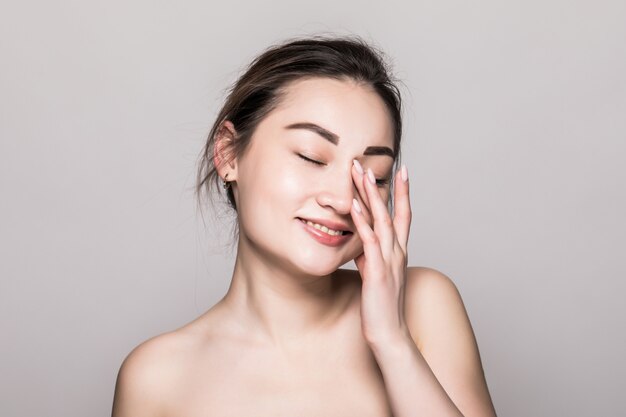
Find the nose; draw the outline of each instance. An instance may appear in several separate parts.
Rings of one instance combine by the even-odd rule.
[[[346,164],[339,169],[333,170],[328,170],[327,175],[321,185],[317,198],[318,203],[323,207],[328,207],[334,209],[338,214],[349,215],[352,204],[352,200],[359,193],[353,181],[351,172],[352,166],[351,161],[350,164]]]

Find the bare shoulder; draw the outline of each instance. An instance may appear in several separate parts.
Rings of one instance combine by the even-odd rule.
[[[411,266],[407,268],[407,285],[411,287],[418,287],[421,289],[428,287],[432,290],[439,291],[451,291],[449,290],[457,291],[456,286],[452,279],[443,273],[433,268],[421,266]]]
[[[414,266],[407,269],[406,297],[405,310],[407,321],[416,343],[422,352],[427,351],[441,352],[442,344],[448,344],[450,334],[469,342],[474,340],[473,333],[461,295],[452,279],[443,273],[433,268]]]
[[[141,416],[161,416],[165,414],[171,389],[177,379],[177,375],[180,371],[177,365],[184,356],[184,346],[180,334],[173,332],[154,337],[140,344],[131,351],[124,360],[118,373],[113,404],[112,417]]]
[[[488,390],[477,343],[472,326],[459,290],[451,278],[439,271],[425,267],[408,267],[405,302],[405,314],[411,335],[420,351],[439,381],[451,398],[466,415],[496,416]]]
[[[199,343],[198,336],[193,330],[194,325],[190,324],[179,329],[156,336],[141,343],[130,352],[124,360],[118,373],[113,404],[112,417],[120,417],[163,416],[168,414],[169,405],[176,402],[177,388],[184,379],[185,373],[189,368],[189,362]]]

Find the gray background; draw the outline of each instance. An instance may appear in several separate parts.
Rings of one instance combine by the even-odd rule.
[[[413,217],[409,264],[433,267],[452,277],[461,292],[476,333],[491,394],[500,416],[623,416],[624,336],[625,245],[626,55],[626,4],[622,1],[443,1],[403,3],[343,1],[226,3],[129,1],[3,2],[0,17],[0,190],[0,416],[109,416],[116,374],[124,357],[140,342],[192,320],[220,299],[228,285],[234,258],[226,249],[228,223],[222,220],[219,242],[195,210],[192,192],[195,160],[228,86],[257,52],[289,36],[323,32],[360,35],[383,48],[393,60],[397,76],[404,80],[405,124],[403,151],[411,175]]]

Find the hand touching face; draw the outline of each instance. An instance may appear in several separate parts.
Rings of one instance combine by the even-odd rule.
[[[367,341],[374,346],[393,342],[407,336],[409,332],[404,316],[405,287],[407,271],[407,247],[410,229],[411,214],[407,168],[403,165],[396,177],[394,187],[394,214],[392,219],[388,212],[386,204],[375,185],[375,179],[370,168],[365,173],[356,159],[354,162],[353,177],[364,205],[354,199],[351,214],[363,244],[363,253],[354,259],[363,282],[361,301],[361,310],[362,330]],[[372,223],[368,222],[366,217],[371,217]]]

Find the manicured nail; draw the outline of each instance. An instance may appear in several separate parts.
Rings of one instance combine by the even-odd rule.
[[[357,200],[353,198],[353,205],[355,209],[358,213],[362,213],[361,208]]]
[[[408,178],[408,172],[407,168],[403,163],[401,170],[401,175],[404,182],[407,182]]]
[[[356,169],[359,174],[363,175],[363,170],[358,160],[354,159],[353,158],[353,163]]]
[[[372,168],[368,168],[367,174],[369,181],[373,184],[377,183],[376,182],[374,175],[371,169]]]

